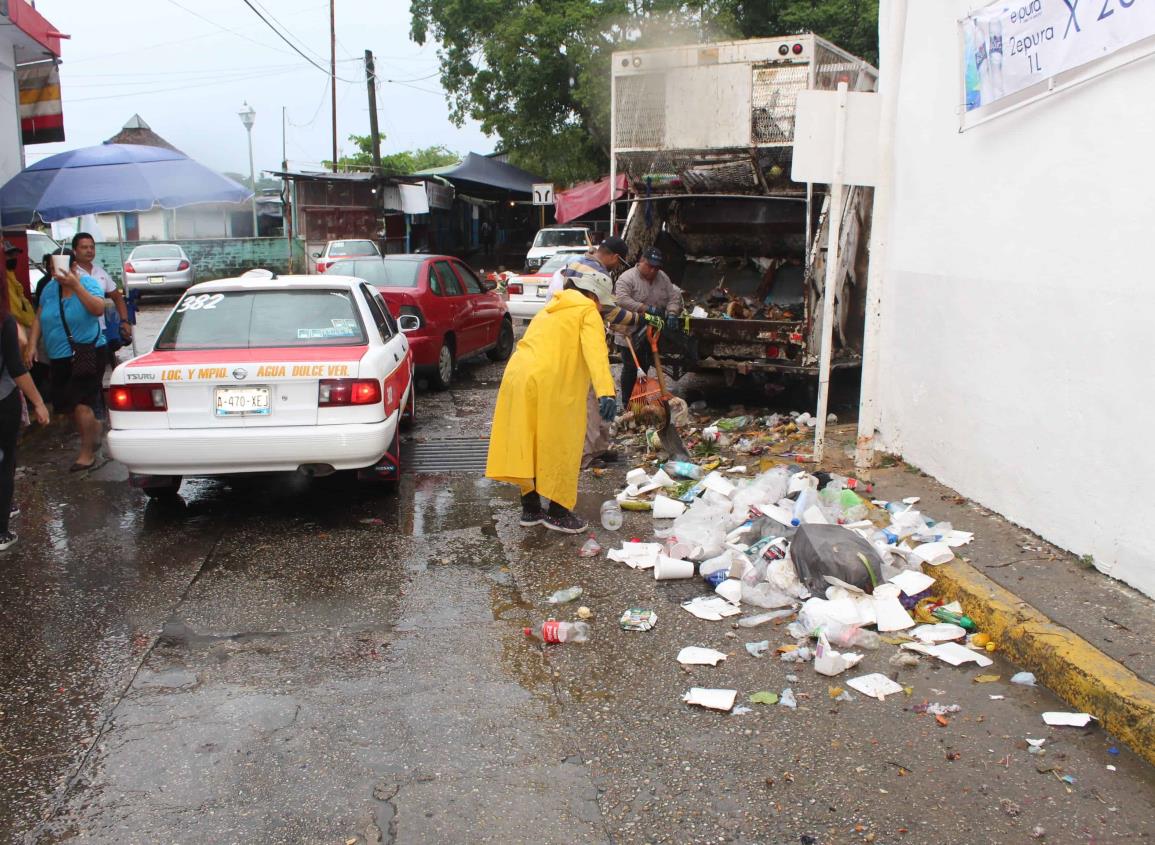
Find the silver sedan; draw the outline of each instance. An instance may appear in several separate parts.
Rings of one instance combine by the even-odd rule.
[[[124,272],[126,290],[130,293],[137,289],[141,295],[184,292],[194,281],[194,270],[187,255],[180,245],[159,243],[140,245],[133,249],[125,263]]]

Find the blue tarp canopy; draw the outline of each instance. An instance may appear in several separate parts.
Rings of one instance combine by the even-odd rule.
[[[220,202],[240,203],[250,198],[254,192],[176,151],[157,147],[107,143],[57,154],[31,165],[0,187],[0,224],[7,226],[30,225],[37,217],[46,222],[97,213],[146,211],[155,207],[170,209],[196,204]]]

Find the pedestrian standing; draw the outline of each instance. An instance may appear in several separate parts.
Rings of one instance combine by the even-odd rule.
[[[79,232],[72,238],[72,249],[79,275],[87,275],[93,278],[100,284],[104,296],[115,308],[120,320],[119,327],[120,347],[131,342],[132,326],[128,318],[127,304],[123,293],[102,266],[95,261],[96,245],[92,235],[85,232]],[[115,350],[108,346],[110,367],[116,365],[114,354]],[[100,318],[101,331],[105,330],[106,322],[103,312]]]
[[[92,469],[101,438],[101,424],[94,412],[99,406],[103,375],[106,363],[105,338],[99,322],[105,303],[102,285],[91,276],[77,274],[77,266],[74,261],[67,272],[58,270],[42,291],[37,322],[34,327],[30,345],[35,347],[42,331],[50,360],[53,410],[58,414],[69,414],[81,439],[80,451],[69,471],[76,472]]]
[[[25,367],[19,341],[17,323],[10,311],[8,290],[0,290],[0,550],[6,550],[17,542],[17,535],[11,530],[10,519],[19,514],[19,507],[13,504],[14,495],[17,443],[24,409],[20,399],[21,392],[26,397],[36,421],[42,425],[49,423],[49,414],[42,398]]]

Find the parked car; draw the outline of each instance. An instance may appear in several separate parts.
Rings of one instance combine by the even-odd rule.
[[[473,270],[456,258],[442,255],[398,254],[375,258],[363,258],[339,261],[328,268],[325,275],[353,276],[377,287],[395,317],[416,317],[420,325],[408,335],[418,374],[429,379],[433,387],[445,390],[452,382],[457,362],[484,353],[494,362],[508,360],[514,345],[513,325],[506,305],[491,281],[482,281]]]
[[[418,328],[414,316],[395,320],[375,287],[351,277],[284,276],[277,278],[229,279],[196,284],[178,301],[158,336],[153,351],[116,367],[108,391],[110,455],[127,466],[132,484],[153,497],[177,492],[183,477],[294,471],[321,476],[339,470],[358,470],[370,477],[395,478],[400,470],[398,425],[415,414],[412,358],[404,331]]]
[[[563,248],[576,248],[584,250],[593,245],[593,239],[590,229],[583,227],[551,226],[538,231],[527,254],[526,263],[529,272],[537,270],[550,258]]]
[[[46,233],[30,229],[26,231],[27,245],[27,258],[29,265],[29,281],[34,285],[43,271],[41,261],[44,255],[57,251],[62,246]]]
[[[334,262],[350,258],[367,257],[381,257],[381,252],[375,241],[366,239],[353,239],[351,240],[336,240],[327,242],[323,250],[312,254],[316,262],[315,268],[317,273],[324,273]]]
[[[536,273],[511,274],[506,281],[505,288],[509,313],[516,319],[530,320],[537,314],[549,299],[548,288],[555,272],[563,268],[577,256],[585,254],[586,249],[581,247],[566,247],[545,262]]]
[[[193,284],[195,275],[191,262],[182,247],[176,244],[156,243],[137,246],[131,251],[124,265],[125,288],[129,294],[138,289],[142,295],[183,292]]]

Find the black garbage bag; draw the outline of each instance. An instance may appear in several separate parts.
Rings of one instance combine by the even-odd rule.
[[[806,524],[798,527],[790,547],[790,555],[799,578],[815,595],[823,595],[829,585],[824,576],[828,575],[858,587],[869,594],[881,579],[882,561],[872,544],[855,532],[840,525],[820,524]]]

